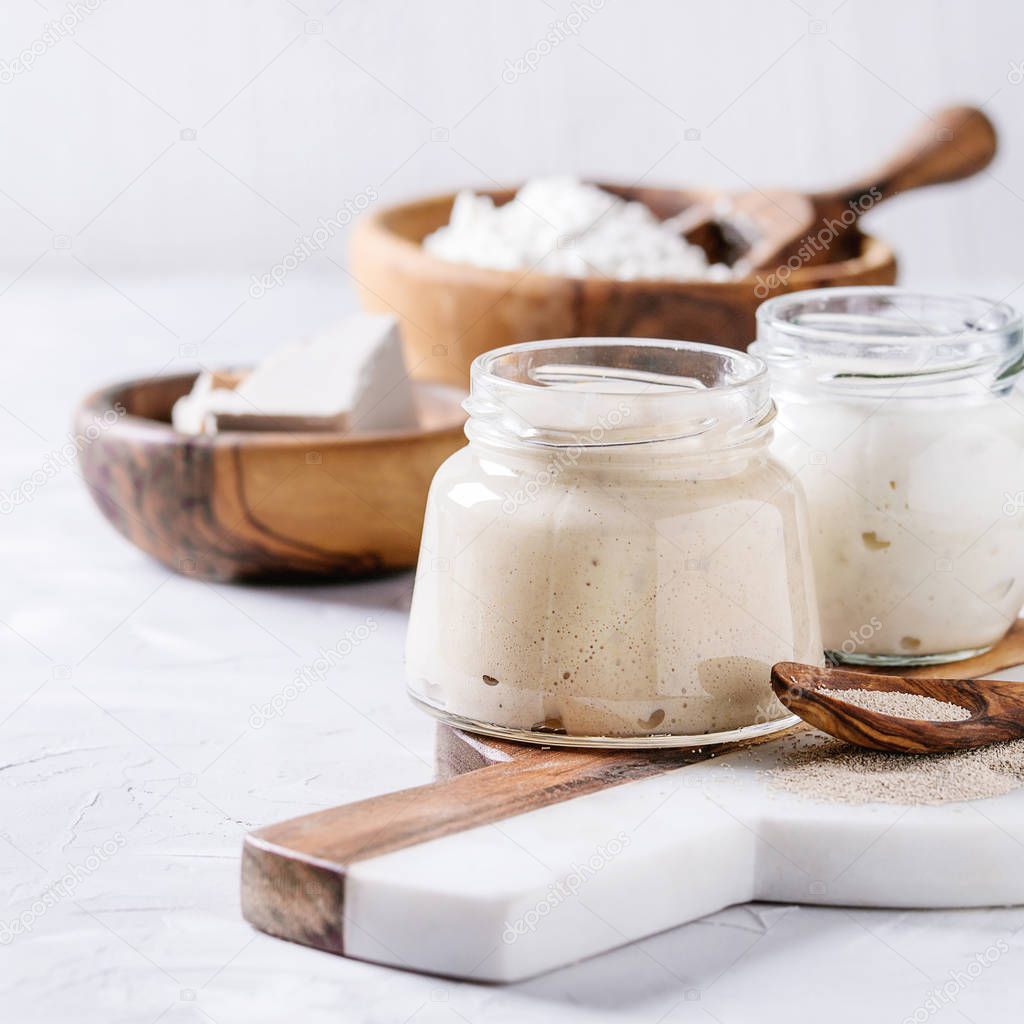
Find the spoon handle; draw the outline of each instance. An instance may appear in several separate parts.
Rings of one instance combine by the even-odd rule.
[[[967,178],[984,169],[995,157],[997,146],[996,131],[991,121],[980,109],[968,106],[955,106],[941,110],[924,122],[895,154],[877,170],[846,186],[818,193],[811,197],[820,218],[836,217],[849,210],[859,216],[869,199],[872,206],[904,191]]]

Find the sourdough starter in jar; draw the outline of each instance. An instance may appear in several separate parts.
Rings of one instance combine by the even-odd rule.
[[[1024,599],[1024,405],[1014,387],[1022,365],[1020,317],[1009,307],[972,298],[922,295],[897,289],[861,288],[803,292],[769,301],[759,309],[759,342],[751,349],[768,361],[779,412],[774,450],[799,477],[808,497],[824,646],[839,659],[857,663],[909,664],[959,660],[991,647],[1014,622]]]
[[[687,343],[579,339],[517,346],[484,355],[474,364],[467,447],[447,460],[432,485],[412,608],[407,656],[411,694],[428,709],[465,728],[545,742],[683,745],[776,728],[787,715],[770,690],[769,669],[780,659],[821,663],[821,645],[810,573],[802,495],[767,452],[772,410],[760,361],[738,353]]]

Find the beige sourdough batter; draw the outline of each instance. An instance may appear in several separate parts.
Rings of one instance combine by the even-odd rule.
[[[720,732],[785,717],[769,686],[769,667],[779,659],[821,663],[821,646],[809,569],[802,498],[760,442],[736,454],[675,458],[659,444],[657,456],[642,457],[629,449],[509,450],[476,443],[449,458],[432,487],[411,616],[407,656],[411,692],[434,708],[480,722],[518,730],[563,730],[571,735],[619,737]]]
[[[778,411],[774,452],[800,480],[807,496],[822,632],[826,649],[847,661],[895,664],[955,661],[993,646],[1014,623],[1024,601],[1024,398],[1019,383],[1024,365],[1024,331],[1020,314],[1008,305],[976,297],[916,292],[908,289],[864,287],[804,291],[773,298],[757,309],[758,338],[749,351],[767,360]]]
[[[890,398],[859,401],[827,394],[815,399],[782,401],[774,451],[799,476],[809,500],[812,546],[825,647],[850,659],[868,655],[935,655],[990,647],[1010,628],[1024,603],[1024,405],[1019,398],[992,400]]]

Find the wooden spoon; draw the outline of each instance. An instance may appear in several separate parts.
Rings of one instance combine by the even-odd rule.
[[[869,674],[864,672],[781,662],[772,668],[771,683],[778,698],[788,709],[819,730],[856,745],[882,751],[914,753],[934,753],[970,749],[994,743],[1024,737],[1024,683],[982,679],[925,678]],[[842,700],[843,690],[866,690],[920,695],[960,706],[971,712],[970,717],[959,721],[926,721],[875,712]]]
[[[990,120],[980,109],[967,106],[945,108],[923,123],[892,158],[875,171],[841,188],[809,194],[778,190],[753,191],[728,197],[719,209],[711,202],[685,220],[681,214],[682,232],[693,244],[707,245],[717,233],[717,249],[730,248],[732,256],[748,263],[752,271],[783,266],[790,257],[798,257],[802,266],[820,265],[835,259],[836,246],[855,225],[861,214],[901,192],[969,177],[986,167],[996,155],[997,134]]]

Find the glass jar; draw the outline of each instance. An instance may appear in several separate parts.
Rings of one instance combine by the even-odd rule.
[[[858,664],[908,665],[951,662],[989,649],[1015,620],[1024,599],[1024,405],[1015,386],[1023,366],[1021,317],[1009,306],[971,297],[931,295],[894,288],[846,288],[801,292],[768,300],[758,311],[758,340],[750,349],[767,361],[779,414],[773,451],[799,478],[808,496],[823,638],[831,658]]]
[[[518,740],[572,746],[702,746],[778,729],[793,721],[771,692],[768,670],[777,660],[822,661],[802,493],[768,452],[774,414],[763,362],[745,354],[700,344],[660,340],[570,339],[520,344],[486,353],[473,363],[466,446],[440,467],[430,490],[408,634],[407,665],[411,695],[424,708],[459,728]]]

